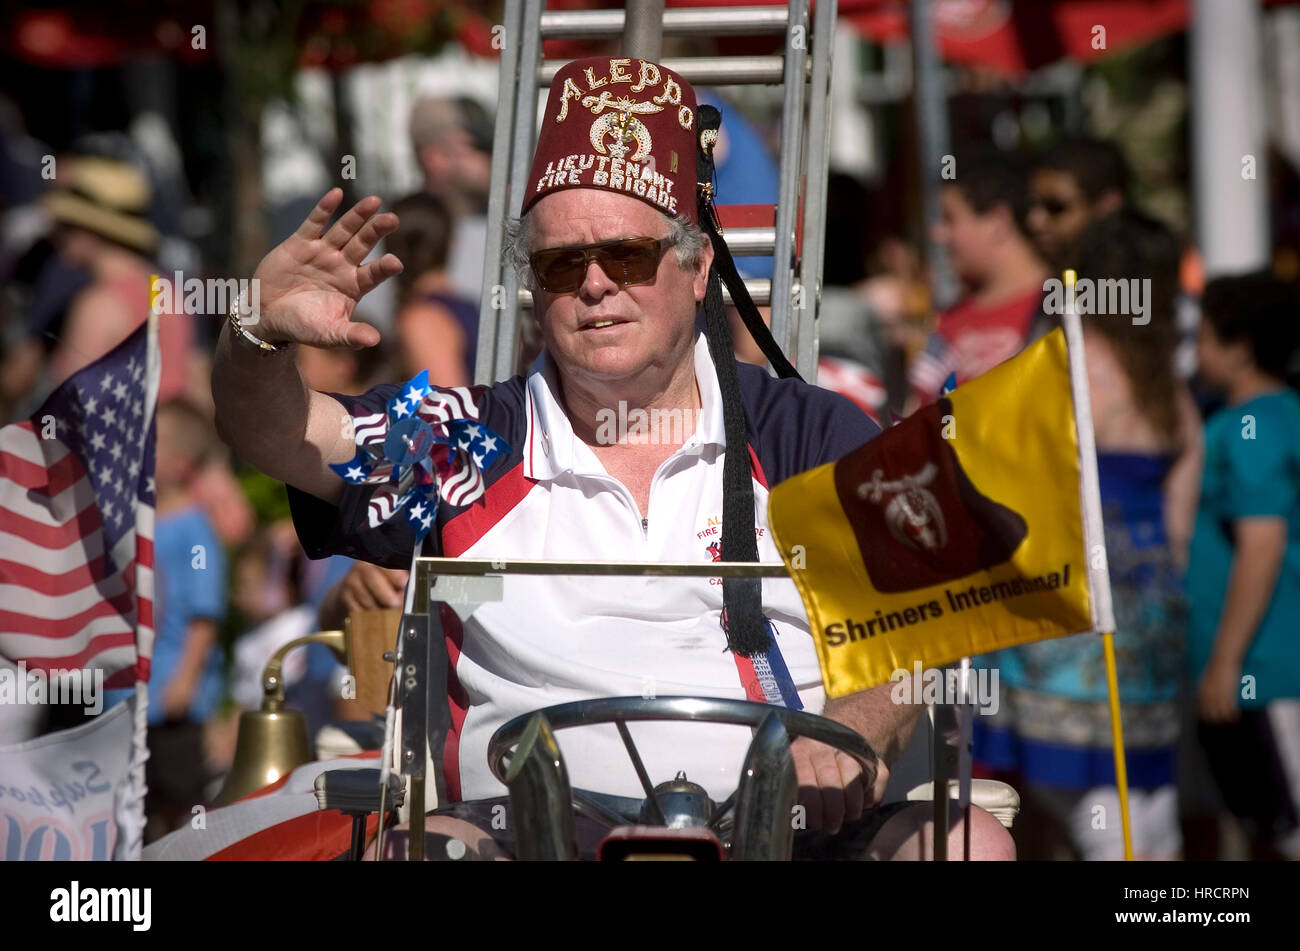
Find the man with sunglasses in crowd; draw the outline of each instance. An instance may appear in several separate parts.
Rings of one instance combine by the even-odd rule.
[[[691,86],[667,68],[635,59],[600,58],[567,64],[554,78],[519,222],[512,225],[508,250],[530,290],[545,349],[527,376],[445,395],[510,447],[484,470],[485,495],[467,505],[440,504],[424,553],[479,558],[707,562],[720,559],[729,428],[739,398],[748,444],[732,462],[752,500],[752,529],[759,561],[778,561],[766,522],[767,486],[841,456],[875,435],[878,428],[847,400],[796,380],[776,379],[710,347],[698,321],[716,250],[700,226],[696,182],[697,103]],[[450,727],[441,762],[449,800],[427,819],[428,855],[441,858],[456,838],[478,859],[511,855],[514,825],[498,821],[508,800],[487,767],[486,745],[495,730],[512,717],[561,702],[613,696],[688,695],[749,699],[822,714],[857,729],[881,757],[872,767],[804,737],[792,747],[803,812],[796,818],[796,857],[907,858],[929,855],[928,805],[881,805],[891,763],[910,739],[923,707],[892,704],[888,685],[827,702],[802,602],[788,579],[755,584],[762,647],[737,648],[723,609],[729,602],[721,579],[535,577],[506,574],[502,601],[482,605],[464,622],[445,610]],[[392,596],[393,571],[407,567],[418,542],[409,518],[389,518],[372,527],[367,514],[376,487],[348,484],[328,467],[354,458],[352,418],[383,412],[402,387],[383,385],[354,400],[309,391],[293,368],[293,344],[364,347],[379,343],[377,330],[349,319],[360,296],[402,268],[392,255],[365,260],[397,221],[368,196],[330,226],[342,194],[329,192],[297,232],[261,261],[261,314],[252,326],[232,315],[220,342],[213,380],[220,430],[242,457],[288,484],[297,530],[309,554],[342,553],[372,564],[373,589],[350,603]],[[742,726],[642,723],[634,731],[645,769],[655,783],[683,772],[719,802],[735,789],[750,732]],[[562,748],[571,785],[632,801],[644,794],[616,731],[603,727],[566,732]],[[976,808],[970,827],[973,858],[1012,858],[1011,839],[995,818]],[[580,815],[574,818],[580,854],[590,857],[604,829]],[[954,825],[949,854],[960,856],[961,828]]]
[[[1085,228],[1092,222],[1123,209],[1126,205],[1129,179],[1127,162],[1118,146],[1111,142],[1089,138],[1071,138],[1057,143],[1036,159],[1030,182],[1030,206],[1025,223],[1037,249],[1055,275],[1069,266],[1077,243]]]

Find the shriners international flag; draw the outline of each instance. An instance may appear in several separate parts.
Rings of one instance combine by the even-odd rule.
[[[961,657],[1052,637],[1113,629],[1082,355],[1069,359],[1064,331],[1057,329],[1006,362],[923,409],[835,463],[824,465],[776,485],[768,499],[771,532],[803,599],[816,645],[828,697],[839,697],[886,682],[895,670],[949,663]]]

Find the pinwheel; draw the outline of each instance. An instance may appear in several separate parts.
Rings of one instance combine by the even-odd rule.
[[[404,511],[419,541],[432,528],[440,500],[457,507],[468,504],[482,496],[485,490],[484,471],[510,446],[497,434],[477,421],[478,409],[468,388],[430,388],[427,369],[408,382],[390,399],[385,412],[353,416],[353,428],[358,454],[347,463],[329,466],[351,485],[379,485],[368,502],[369,526],[377,527]]]

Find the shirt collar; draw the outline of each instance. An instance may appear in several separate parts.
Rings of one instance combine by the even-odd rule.
[[[569,419],[559,399],[560,388],[557,368],[544,350],[531,367],[526,382],[528,422],[525,452],[525,475],[532,480],[554,479],[565,471],[605,474],[589,447],[576,438]],[[701,400],[701,410],[695,431],[677,452],[698,452],[703,446],[714,445],[725,448],[725,435],[721,393],[706,339],[703,334],[697,334],[694,352],[694,367]]]

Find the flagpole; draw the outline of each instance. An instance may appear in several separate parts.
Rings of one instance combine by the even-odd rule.
[[[1104,632],[1103,641],[1112,729],[1112,739],[1117,787],[1120,805],[1125,861],[1132,861],[1133,857],[1128,792],[1121,720],[1113,632]]]
[[[137,674],[135,682],[132,739],[128,770],[130,781],[129,800],[123,805],[123,844],[118,858],[137,861],[142,858],[143,840],[147,819],[145,808],[147,788],[145,763],[149,757],[147,734],[148,681],[139,677],[140,631],[140,587],[143,582],[141,569],[137,565],[135,577]],[[161,356],[158,341],[159,315],[151,309],[147,319],[143,418],[147,429],[140,435],[141,445],[147,444],[148,428],[156,413],[161,369]],[[152,508],[145,514],[137,501],[135,520],[135,529],[138,549],[140,536],[145,532],[152,538],[153,532],[141,519],[147,518],[152,522]],[[152,465],[142,477],[152,474]],[[147,651],[152,657],[152,643]]]
[[[946,862],[948,857],[949,801],[948,750],[946,738],[950,724],[951,708],[944,704],[936,703],[930,707],[933,744],[933,821],[932,861]]]
[[[1085,536],[1085,552],[1092,595],[1094,630],[1102,633],[1105,661],[1117,790],[1119,796],[1125,861],[1133,861],[1131,828],[1119,693],[1113,641],[1114,623],[1109,574],[1104,562],[1099,567],[1094,556],[1094,546],[1100,546],[1104,554],[1104,529],[1102,521],[1095,439],[1083,346],[1081,320],[1074,306],[1075,270],[1067,269],[1064,274],[1066,305],[1062,320],[1066,339],[1079,453],[1081,506]]]
[[[974,707],[969,686],[971,671],[971,657],[963,656],[960,661],[959,711],[960,715],[958,774],[959,782],[958,808],[962,815],[963,831],[964,861],[970,861],[971,835],[970,816],[971,810],[973,762],[972,749]]]
[[[961,815],[963,834],[963,861],[970,861],[970,815],[973,762],[972,758],[973,708],[970,704],[969,681],[971,670],[971,656],[960,657],[958,698],[950,713],[957,718],[958,751],[957,768],[958,790],[958,809]],[[935,860],[947,860],[947,836],[945,833],[941,846],[937,837],[937,829],[947,827],[948,805],[949,795],[947,777],[936,765],[934,793],[935,799],[935,825],[936,833]],[[941,393],[945,397],[956,388],[956,376],[953,372],[944,382]]]

